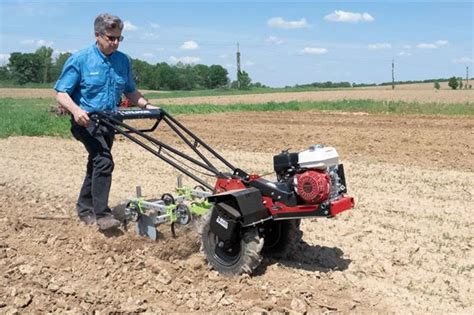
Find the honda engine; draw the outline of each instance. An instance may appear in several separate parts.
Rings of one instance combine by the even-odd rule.
[[[339,156],[335,148],[322,145],[312,145],[307,150],[297,153],[290,153],[286,150],[278,155],[274,156],[274,166],[277,176],[278,182],[287,184],[296,194],[302,203],[307,204],[318,204],[328,200],[337,200],[346,190],[343,165],[339,163]]]

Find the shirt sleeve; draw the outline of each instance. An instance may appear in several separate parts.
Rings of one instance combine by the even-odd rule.
[[[77,60],[74,56],[69,57],[64,66],[61,74],[59,78],[54,87],[57,92],[67,92],[70,96],[80,81],[80,69]]]
[[[136,89],[136,85],[134,79],[132,67],[132,63],[130,58],[127,58],[128,62],[127,78],[126,83],[124,90],[124,93],[130,93],[135,91]]]

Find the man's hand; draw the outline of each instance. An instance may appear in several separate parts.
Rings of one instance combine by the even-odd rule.
[[[70,95],[65,92],[58,92],[56,96],[56,99],[61,106],[62,106],[72,114],[76,123],[82,126],[87,127],[89,123],[90,120],[88,115],[87,112],[82,109],[76,104],[74,102],[71,98]]]
[[[76,111],[73,113],[74,119],[76,122],[78,124],[82,126],[87,127],[89,123],[90,120],[88,115],[87,112],[78,107]]]

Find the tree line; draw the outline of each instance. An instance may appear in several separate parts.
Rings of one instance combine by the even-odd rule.
[[[237,81],[230,81],[227,69],[219,65],[187,64],[179,63],[171,65],[164,62],[153,64],[137,59],[131,59],[134,76],[139,88],[154,90],[192,90],[226,88],[240,89],[261,88],[267,87],[259,82],[253,83],[247,71],[240,71],[237,75]],[[42,46],[33,53],[14,52],[10,54],[8,64],[0,67],[0,82],[10,82],[17,85],[23,85],[29,83],[53,83],[59,78],[64,64],[72,53],[61,53],[53,59],[53,48]],[[384,82],[379,84],[371,83],[358,83],[325,81],[285,87],[286,88],[343,88],[385,85],[391,85],[393,82]],[[450,81],[449,86],[454,89],[463,87],[462,79],[453,77],[449,79],[437,79],[402,81],[394,81],[396,85],[405,84]],[[465,84],[463,88],[472,88],[471,84]]]
[[[62,53],[53,61],[52,55],[53,53],[53,48],[42,46],[33,53],[28,53],[14,52],[10,54],[9,61],[7,65],[0,67],[0,80],[13,82],[14,84],[23,85],[27,83],[50,83],[56,81],[60,74],[64,64],[71,54],[69,53]]]
[[[231,82],[228,76],[228,71],[220,65],[213,65],[209,66],[202,64],[196,64],[190,65],[179,62],[175,65],[170,65],[164,62],[158,63],[154,65],[138,59],[131,59],[134,76],[139,87],[143,89],[162,90],[180,90],[213,89],[226,87],[233,88],[248,89],[252,87],[266,87],[260,83],[253,84],[248,73],[242,70],[238,75],[238,81]],[[53,83],[58,79],[65,63],[72,53],[60,53],[57,58],[53,58],[53,48],[42,46],[33,53],[28,53],[14,52],[10,54],[9,60],[7,65],[0,67],[0,81],[21,85],[29,83]]]

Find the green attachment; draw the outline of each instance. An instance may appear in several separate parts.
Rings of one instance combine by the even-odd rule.
[[[176,190],[177,194],[181,196],[185,196],[186,199],[191,199],[192,195],[192,189],[188,187],[178,187],[180,188],[176,188]]]
[[[138,209],[138,212],[143,214],[145,212],[142,206],[143,205],[143,201],[145,201],[145,199],[143,198],[134,198],[136,199],[132,199],[131,202],[132,203],[136,205]]]
[[[212,205],[206,200],[205,200],[201,202],[192,202],[190,206],[191,212],[192,213],[201,216],[205,214],[211,209]]]
[[[177,219],[177,215],[176,217],[175,210],[177,205],[176,204],[172,204],[172,205],[167,206],[167,215],[169,216],[170,222],[175,222]]]

